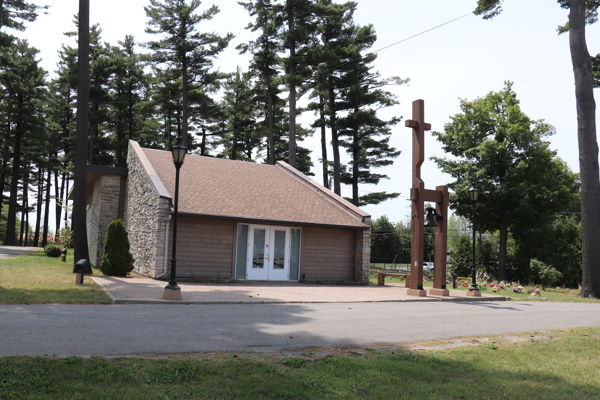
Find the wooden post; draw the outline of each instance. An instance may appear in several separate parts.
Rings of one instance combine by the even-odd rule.
[[[421,179],[421,166],[424,160],[424,132],[431,130],[431,125],[424,122],[424,100],[417,100],[412,103],[412,120],[405,121],[405,126],[412,128],[412,181],[411,198],[412,208],[411,219],[412,233],[411,256],[411,270],[410,289],[408,289],[408,294],[422,297],[427,295],[423,287],[424,228],[424,183]]]
[[[445,296],[449,296],[449,292],[446,288],[446,278],[447,274],[446,269],[447,247],[448,207],[448,201],[449,197],[448,192],[448,186],[437,186],[435,190],[441,193],[441,201],[436,203],[436,213],[442,216],[442,219],[437,222],[435,245],[435,261],[434,284],[433,288],[429,290],[430,295]]]

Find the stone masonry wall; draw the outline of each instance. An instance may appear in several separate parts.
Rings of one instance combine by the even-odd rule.
[[[355,280],[358,283],[368,283],[368,279],[371,253],[371,229],[358,231],[356,232],[356,257]],[[371,219],[367,217],[364,222],[370,225],[371,223]]]
[[[138,274],[154,277],[162,272],[165,258],[164,250],[165,244],[165,233],[168,216],[170,212],[168,199],[160,197],[154,187],[144,167],[131,143],[128,150],[128,176],[126,192],[126,221],[132,254],[135,258],[134,269]]]
[[[87,202],[87,214],[86,218],[87,224],[88,241],[90,264],[95,267],[99,267],[102,259],[104,241],[109,223],[118,218],[118,209],[121,177],[116,175],[103,175],[96,181],[91,195],[88,195]]]

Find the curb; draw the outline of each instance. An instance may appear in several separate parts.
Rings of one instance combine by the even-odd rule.
[[[295,304],[342,304],[365,303],[402,303],[425,302],[484,302],[507,301],[507,297],[491,298],[484,297],[478,298],[451,298],[447,299],[433,298],[425,299],[421,298],[409,299],[381,300],[347,301],[333,301],[317,300],[313,301],[309,300],[305,301],[215,301],[190,300],[192,301],[178,300],[166,300],[160,299],[152,300],[130,299],[117,299],[111,295],[114,304],[128,305],[149,304],[155,305],[159,304],[180,305],[272,305]]]

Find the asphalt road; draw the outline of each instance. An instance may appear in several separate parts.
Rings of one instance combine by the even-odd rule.
[[[600,326],[600,304],[515,302],[433,302],[391,303],[256,305],[28,305],[0,306],[0,356],[56,354],[60,356],[75,355],[144,355],[226,351],[246,351],[275,352],[316,346],[328,347],[393,343],[440,339],[462,336],[500,334],[583,326]]]
[[[32,247],[10,246],[0,245],[0,258],[9,258],[18,256],[37,251],[43,248],[37,247]]]

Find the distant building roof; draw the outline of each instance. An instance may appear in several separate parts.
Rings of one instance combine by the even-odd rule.
[[[271,165],[215,158],[188,154],[180,172],[180,189],[179,212],[206,216],[234,218],[243,220],[272,221],[292,224],[312,224],[364,229],[368,228],[369,224],[364,222],[370,215],[307,177],[283,162]],[[175,170],[170,152],[143,148],[141,149],[169,194],[174,200],[175,178]],[[139,148],[135,142],[134,148]]]

